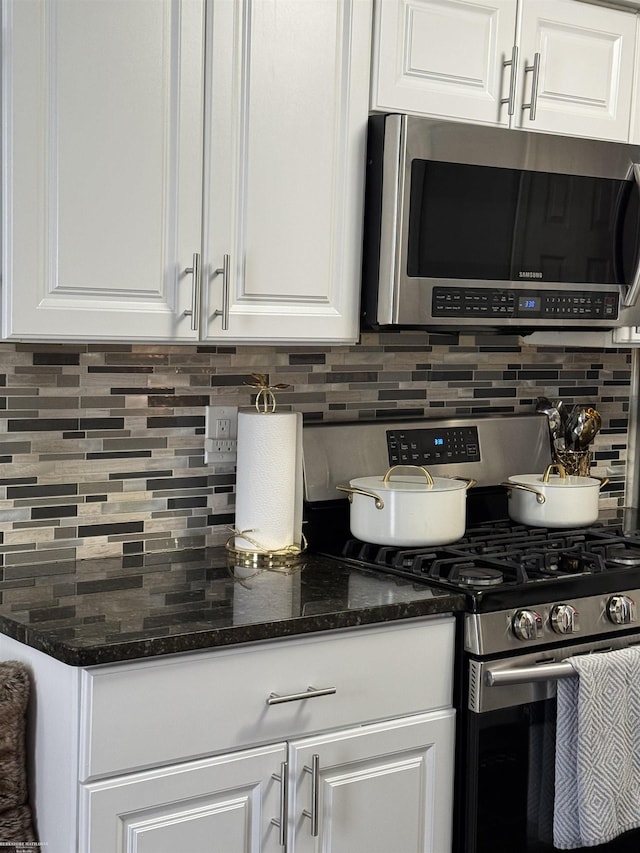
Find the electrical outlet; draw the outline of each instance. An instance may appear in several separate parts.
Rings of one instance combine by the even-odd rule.
[[[237,435],[237,407],[223,406],[208,406],[205,410],[205,465],[220,462],[232,462],[236,461]]]

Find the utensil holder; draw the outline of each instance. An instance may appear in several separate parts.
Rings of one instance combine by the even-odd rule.
[[[589,450],[576,450],[558,449],[556,448],[554,452],[555,460],[563,466],[567,475],[580,476],[586,477],[590,476],[590,472],[592,457],[592,452]]]

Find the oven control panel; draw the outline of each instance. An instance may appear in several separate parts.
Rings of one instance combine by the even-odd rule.
[[[387,444],[390,465],[429,465],[474,462],[480,462],[480,452],[477,426],[473,425],[451,427],[415,429],[395,429],[387,431]]]

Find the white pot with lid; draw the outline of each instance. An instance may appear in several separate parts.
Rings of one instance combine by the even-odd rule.
[[[508,489],[508,509],[510,518],[516,522],[531,526],[561,528],[588,526],[597,521],[599,513],[599,490],[608,482],[608,478],[569,476],[560,463],[547,466],[543,474],[530,474],[512,475],[502,485]]]
[[[360,477],[350,480],[348,485],[337,485],[338,490],[348,493],[350,504],[350,530],[354,537],[373,544],[412,547],[449,544],[458,540],[464,535],[466,524],[466,495],[468,488],[475,484],[474,480],[432,476],[427,469],[420,466],[392,466],[384,475]],[[415,473],[397,476],[398,469],[410,470]]]

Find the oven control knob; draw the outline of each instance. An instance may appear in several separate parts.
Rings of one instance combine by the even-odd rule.
[[[513,617],[512,624],[512,629],[515,636],[521,640],[534,640],[542,637],[542,618],[536,611],[528,610],[517,610]]]
[[[622,595],[614,595],[609,598],[607,602],[606,609],[607,615],[611,622],[618,625],[628,624],[636,621],[636,608],[635,601],[628,596]]]
[[[554,605],[550,613],[550,621],[552,629],[557,633],[565,635],[574,633],[579,631],[578,611],[570,605],[564,604]]]

